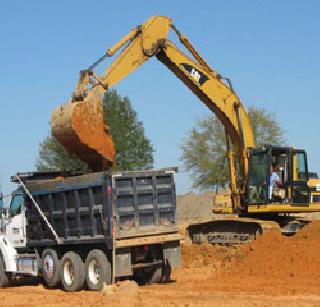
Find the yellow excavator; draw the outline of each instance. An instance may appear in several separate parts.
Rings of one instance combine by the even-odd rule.
[[[307,157],[305,150],[286,147],[269,145],[259,148],[255,148],[255,141],[249,117],[243,105],[233,89],[230,79],[224,78],[216,71],[210,67],[184,35],[179,32],[170,18],[163,16],[154,16],[132,30],[86,70],[81,71],[79,81],[70,101],[54,110],[52,117],[52,133],[65,148],[87,162],[93,170],[109,169],[115,162],[115,148],[108,127],[104,124],[103,111],[103,94],[149,59],[155,57],[180,79],[218,118],[225,127],[228,163],[229,167],[231,207],[226,208],[226,212],[275,221],[287,225],[287,221],[292,222],[292,218],[288,219],[289,215],[293,213],[315,212],[320,211],[319,193],[320,189],[320,180],[309,180]],[[119,54],[101,76],[94,72],[94,68],[107,58],[115,55],[119,50]],[[168,39],[168,34],[170,30],[174,32],[183,46],[188,51],[188,55],[177,47],[173,42]],[[272,177],[273,171],[278,178],[279,186],[273,188]],[[298,228],[300,224],[291,224],[289,232]]]

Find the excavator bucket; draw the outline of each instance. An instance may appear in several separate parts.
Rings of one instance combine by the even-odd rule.
[[[51,123],[52,134],[68,151],[87,163],[92,170],[96,171],[107,170],[112,166],[115,160],[115,150],[112,138],[109,134],[109,127],[104,123],[103,106],[103,99],[100,93],[92,89],[82,101],[69,101],[65,104],[55,109],[52,114]]]

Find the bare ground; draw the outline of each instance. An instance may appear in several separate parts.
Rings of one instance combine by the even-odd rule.
[[[61,290],[48,290],[41,284],[15,286],[0,290],[0,304],[4,306],[128,306],[285,306],[289,305],[300,306],[320,306],[320,259],[319,255],[320,245],[320,221],[314,221],[293,237],[285,237],[274,231],[267,232],[250,244],[237,247],[230,247],[206,245],[182,245],[182,257],[183,263],[180,269],[173,270],[171,283],[139,287],[134,281],[125,281],[112,286],[108,286],[101,292],[82,291],[75,293],[67,293]],[[196,195],[188,195],[192,202],[197,202]],[[207,201],[203,201],[204,206],[209,206],[210,202],[209,197]]]

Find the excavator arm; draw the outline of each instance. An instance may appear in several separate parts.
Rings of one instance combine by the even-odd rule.
[[[230,186],[232,193],[232,201],[234,209],[239,208],[244,190],[248,169],[248,148],[254,147],[254,139],[249,117],[239,99],[232,89],[231,85],[224,82],[222,77],[205,62],[185,36],[180,33],[173,24],[170,18],[161,16],[150,17],[143,25],[135,28],[112,48],[107,50],[106,54],[88,69],[81,72],[79,82],[71,100],[65,105],[56,109],[52,117],[52,131],[59,141],[71,152],[88,162],[93,169],[99,169],[109,167],[114,163],[115,151],[111,136],[108,135],[108,128],[104,126],[102,107],[102,94],[127,76],[150,58],[155,57],[177,76],[220,120],[225,127],[229,162]],[[113,56],[119,49],[123,50],[105,71],[102,76],[98,76],[92,69],[107,57]],[[168,39],[168,35],[170,28],[176,33],[183,46],[189,51],[191,56],[187,55]],[[240,174],[240,180],[236,179],[235,164],[237,160]]]

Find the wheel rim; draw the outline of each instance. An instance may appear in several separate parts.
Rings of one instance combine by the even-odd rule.
[[[52,256],[48,254],[48,255],[45,256],[43,263],[43,269],[45,273],[45,274],[48,278],[52,278],[54,273],[54,261]]]
[[[70,286],[73,284],[75,275],[74,268],[74,267],[71,261],[70,260],[66,260],[64,264],[63,272],[64,276],[64,280],[67,285]]]
[[[92,284],[97,285],[99,282],[101,278],[100,273],[100,267],[96,259],[92,259],[89,263],[88,268],[88,275],[89,279]]]

